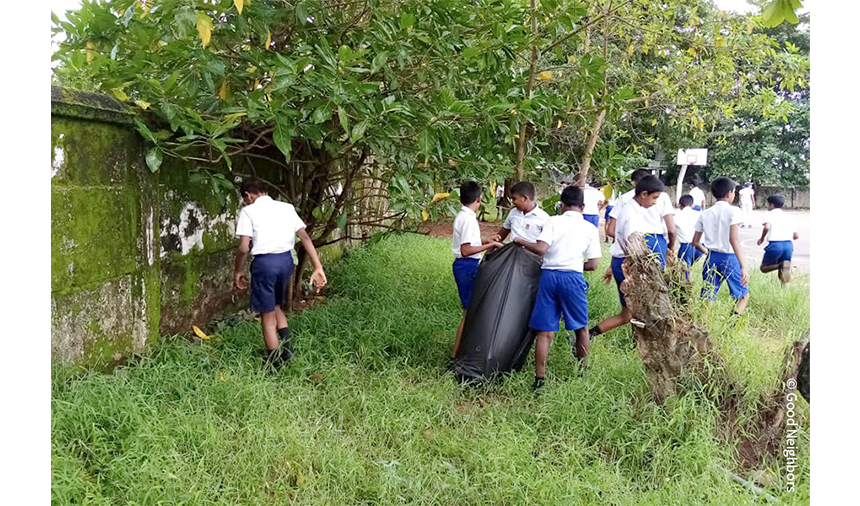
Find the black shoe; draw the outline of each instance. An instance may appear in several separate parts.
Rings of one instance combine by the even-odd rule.
[[[545,378],[543,378],[535,377],[535,381],[533,385],[533,392],[538,393],[543,388],[545,380]]]
[[[283,363],[282,355],[282,351],[280,347],[273,350],[266,350],[265,352],[263,364],[270,372],[276,372],[280,368]]]

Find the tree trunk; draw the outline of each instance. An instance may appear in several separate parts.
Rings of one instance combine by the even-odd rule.
[[[524,118],[521,124],[517,141],[517,149],[516,176],[518,182],[524,180],[524,163],[527,128],[528,123]],[[534,86],[537,69],[538,52],[537,47],[535,42],[532,48],[529,73],[526,89],[525,98],[530,99]],[[537,34],[536,4],[535,0],[531,0],[530,13],[532,34],[535,38]]]
[[[713,349],[708,334],[692,321],[690,306],[695,296],[692,282],[685,278],[685,265],[670,255],[664,272],[644,242],[644,238],[638,234],[630,234],[627,255],[622,267],[626,278],[620,287],[634,319],[644,325],[633,325],[633,334],[639,354],[643,362],[647,379],[655,402],[662,404],[666,399],[683,391],[697,389],[696,385],[718,385],[706,394],[721,412],[716,427],[717,436],[729,443],[737,443],[741,464],[751,467],[757,466],[765,456],[775,454],[780,447],[787,420],[786,416],[788,399],[785,391],[763,394],[757,401],[758,416],[750,422],[742,422],[744,390],[725,370],[725,360]],[[797,378],[801,354],[809,338],[808,333],[799,338],[786,352],[780,379],[784,385]]]
[[[604,107],[595,119],[590,132],[582,162],[580,166],[580,171],[574,183],[577,186],[583,186],[587,180],[587,177],[590,169],[590,165],[596,143],[606,115],[606,108]]]

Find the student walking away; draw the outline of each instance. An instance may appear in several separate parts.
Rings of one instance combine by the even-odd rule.
[[[742,189],[738,192],[741,208],[743,215],[743,222],[741,226],[747,228],[752,228],[752,211],[755,207],[754,194],[751,183],[746,183]]]
[[[699,218],[700,212],[695,210],[694,199],[691,195],[684,195],[679,199],[680,209],[675,215],[674,219],[679,247],[678,254],[678,258],[684,261],[688,266],[692,266],[694,262],[702,256],[702,253],[692,246],[692,241],[695,231],[695,225]]]
[[[667,208],[659,204],[664,188],[659,179],[651,174],[640,178],[634,190],[634,196],[623,204],[618,203],[613,211],[613,231],[615,235],[615,241],[609,249],[613,259],[602,279],[608,284],[614,277],[617,287],[621,308],[619,313],[604,320],[590,329],[589,333],[591,338],[632,321],[632,314],[627,307],[620,285],[625,279],[622,266],[626,256],[628,237],[634,232],[643,234],[647,247],[656,254],[661,266],[665,266],[667,252],[673,249],[675,234],[674,222],[671,218],[671,205]],[[669,240],[663,235],[665,227],[669,227]]]
[[[592,271],[596,269],[601,255],[600,239],[597,229],[583,218],[584,196],[581,188],[570,186],[564,190],[561,197],[563,214],[549,218],[536,242],[531,242],[518,237],[513,241],[529,250],[543,256],[543,260],[536,301],[529,324],[537,333],[535,349],[535,381],[533,387],[536,391],[543,387],[548,354],[554,335],[559,329],[560,318],[564,318],[566,328],[575,332],[575,354],[580,364],[580,375],[584,370],[589,349],[587,289],[588,285],[583,276],[583,270]]]
[[[606,226],[609,222],[611,213],[618,198],[617,190],[609,185],[606,185],[603,189],[604,195],[607,199],[607,204],[604,209],[604,242],[611,243],[611,237],[606,234]]]
[[[277,369],[289,361],[294,353],[290,337],[290,330],[282,307],[293,269],[292,251],[297,235],[312,262],[314,269],[309,282],[318,290],[326,284],[327,280],[315,248],[303,222],[291,204],[274,200],[268,195],[265,183],[257,178],[247,178],[241,183],[240,192],[245,205],[239,213],[236,234],[240,241],[234,267],[234,289],[245,290],[249,287],[244,271],[246,261],[249,254],[253,256],[250,271],[250,310],[261,315],[263,337],[268,351],[266,363]]]
[[[791,269],[791,262],[794,248],[792,241],[799,237],[788,215],[783,212],[784,198],[780,195],[772,195],[767,198],[767,205],[768,211],[761,236],[757,242],[758,245],[762,245],[764,241],[768,241],[761,264],[760,270],[766,273],[778,269],[778,276],[783,285],[790,281]]]
[[[508,215],[499,234],[493,237],[491,241],[502,242],[510,235],[512,241],[518,237],[534,243],[540,234],[544,225],[549,218],[548,214],[535,203],[535,188],[531,183],[523,181],[511,186],[510,193],[514,207]]]
[[[481,234],[476,212],[481,202],[482,191],[480,185],[473,181],[463,182],[460,188],[460,201],[462,206],[453,223],[452,242],[452,249],[455,259],[452,265],[453,274],[458,290],[461,303],[464,311],[450,356],[451,360],[456,356],[459,348],[465,321],[465,314],[470,302],[473,283],[477,274],[480,260],[484,251],[494,247],[503,247],[499,241],[482,242]]]
[[[706,200],[704,192],[695,184],[692,188],[689,193],[692,199],[692,209],[696,211],[701,211],[705,209]]]
[[[619,197],[610,213],[605,225],[605,233],[607,237],[614,237],[617,217],[626,203],[633,199],[635,195],[635,189],[639,181],[645,177],[651,175],[649,169],[637,169],[631,175],[631,182],[634,188]],[[660,196],[656,203],[656,208],[650,212],[663,217],[660,234],[668,236],[668,249],[673,249],[675,234],[674,219],[673,217],[675,210],[670,198],[665,192],[661,192]],[[655,228],[657,228],[656,220],[655,222]]]
[[[600,209],[606,201],[606,198],[602,192],[588,184],[586,184],[583,188],[584,201],[583,218],[587,221],[593,224],[596,228],[599,227],[599,213]]]
[[[704,299],[715,300],[723,280],[727,283],[732,297],[736,301],[735,314],[743,314],[749,299],[748,274],[744,264],[738,229],[743,221],[740,210],[730,204],[735,198],[736,183],[728,178],[722,177],[712,181],[711,190],[717,201],[713,206],[702,212],[695,226],[693,241],[694,247],[706,255],[703,270],[704,285],[701,295]]]
[[[496,186],[496,195],[495,193],[496,201],[497,215],[497,219],[499,219],[503,216],[505,200],[505,184],[503,183]]]

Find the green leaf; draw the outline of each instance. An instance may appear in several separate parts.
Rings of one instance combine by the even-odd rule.
[[[275,128],[273,134],[273,140],[278,148],[284,156],[286,162],[289,162],[291,158],[291,129],[279,124]]]
[[[382,51],[373,58],[371,65],[371,73],[375,73],[381,69],[383,65],[387,63],[388,54],[386,51]]]
[[[323,123],[331,118],[332,114],[332,108],[330,102],[326,102],[315,109],[312,115],[312,119],[315,124],[319,124]]]
[[[308,24],[308,20],[309,16],[307,9],[301,2],[296,7],[295,14],[296,12],[296,17],[300,24],[304,25]]]
[[[346,213],[342,213],[338,218],[336,223],[338,228],[343,229],[346,227],[348,217]]]
[[[353,143],[359,140],[363,137],[365,131],[369,124],[369,120],[365,119],[357,123],[352,129],[350,133],[350,139]]]
[[[341,107],[338,110],[338,118],[342,128],[348,136],[350,131],[349,128],[349,117],[347,111]]]
[[[147,140],[154,144],[158,144],[156,138],[152,131],[148,128],[146,124],[138,118],[134,118],[134,123],[139,133]]]
[[[154,147],[147,151],[146,159],[146,163],[150,170],[150,171],[154,173],[158,171],[163,161],[163,152],[159,147]]]
[[[437,141],[437,137],[434,131],[428,128],[419,133],[418,142],[421,153],[425,156],[429,156],[436,146]]]

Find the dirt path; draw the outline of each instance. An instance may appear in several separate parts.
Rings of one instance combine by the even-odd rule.
[[[451,238],[453,230],[453,220],[449,221],[431,222],[423,223],[419,228],[419,232],[428,234],[433,237],[444,237]],[[487,240],[499,232],[502,228],[502,222],[479,222],[482,239]]]

